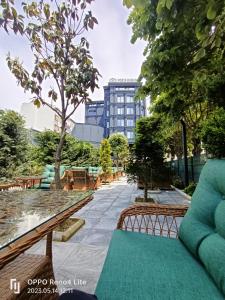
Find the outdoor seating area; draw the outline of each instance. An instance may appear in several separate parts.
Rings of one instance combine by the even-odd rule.
[[[70,191],[70,190],[79,191],[95,190],[99,188],[103,183],[109,183],[114,180],[118,180],[120,176],[123,176],[123,168],[112,167],[111,174],[106,174],[103,172],[101,167],[71,167],[62,165],[60,168],[61,183],[63,190]],[[54,190],[55,188],[54,178],[55,174],[54,167],[53,165],[46,165],[43,174],[40,176],[24,176],[15,178],[14,182],[2,184],[0,184],[0,191],[9,190],[13,188],[26,189]]]
[[[100,187],[104,183],[109,183],[114,180],[118,180],[119,176],[121,176],[123,169],[121,168],[119,169],[115,167],[112,168],[112,174],[106,174],[103,172],[101,167],[77,167],[61,166],[60,170],[61,178],[61,184],[63,189],[68,191],[69,190],[85,191],[86,190],[95,190]],[[54,166],[50,165],[47,165],[43,174],[43,178],[42,183],[40,186],[41,189],[54,189]]]
[[[0,111],[0,300],[225,300],[225,69],[225,0],[192,1],[170,0],[124,0],[118,1],[76,0],[70,1],[34,0],[30,1],[0,0],[0,86],[1,90]]]
[[[225,293],[225,237],[224,233],[225,223],[225,208],[224,204],[225,186],[224,182],[225,174],[225,165],[223,160],[223,169],[219,160],[212,160],[207,163],[202,172],[197,189],[192,198],[191,207],[187,212],[187,207],[181,206],[151,204],[145,205],[136,205],[123,211],[118,222],[117,229],[113,235],[100,279],[97,286],[96,293],[101,300],[119,299],[165,299],[165,294],[167,299],[224,299]],[[176,218],[184,216],[179,231]]]
[[[96,263],[100,261],[99,274],[95,279],[95,286],[83,290],[95,294],[99,300],[130,299],[165,299],[165,294],[168,299],[224,299],[225,292],[224,237],[224,190],[225,167],[221,168],[221,160],[209,160],[203,169],[199,183],[189,208],[188,201],[183,204],[168,198],[176,191],[162,192],[162,196],[157,195],[158,199],[163,199],[164,195],[168,194],[166,202],[139,204],[132,204],[134,200],[134,194],[131,201],[123,194],[115,216],[112,209],[108,210],[109,214],[115,218],[115,227],[109,226],[113,229],[112,234],[107,235],[107,255],[99,257]],[[110,195],[110,185],[100,188],[99,192],[104,198],[103,202],[97,197],[94,203],[92,194],[73,191],[78,194],[66,204],[66,211],[63,202],[57,209],[56,217],[52,218],[49,210],[53,209],[56,196],[52,194],[51,201],[42,200],[35,209],[43,214],[42,219],[48,216],[44,225],[40,219],[34,229],[16,240],[11,248],[10,243],[2,248],[0,252],[1,279],[0,286],[4,288],[3,299],[9,299],[12,294],[8,287],[8,281],[13,275],[25,282],[27,277],[59,279],[58,268],[67,268],[66,257],[63,258],[63,249],[68,242],[62,243],[60,259],[62,265],[58,267],[54,258],[56,254],[52,242],[52,230],[61,222],[76,212],[76,216],[88,217],[94,218],[97,212],[104,214],[106,203],[111,208]],[[91,226],[86,229],[84,225],[84,242],[80,243],[87,248],[87,252],[83,251],[83,256],[77,258],[72,255],[70,265],[74,265],[74,272],[87,272],[79,268],[81,258],[83,263],[91,258],[91,251],[102,253],[103,246],[89,245],[88,240],[92,241],[95,234]],[[40,256],[40,251],[22,254],[38,242],[46,243],[46,256]],[[53,282],[47,287],[55,292],[50,295],[45,295],[43,299],[58,299],[59,287],[54,286]],[[20,296],[27,295],[28,286],[22,283]],[[79,245],[76,241],[81,241],[82,231],[73,237],[75,245]],[[86,206],[93,207],[93,212],[89,215]],[[46,242],[41,240],[46,234],[48,237]],[[120,194],[119,184],[115,190]],[[57,203],[59,204],[60,195],[57,195]],[[119,180],[122,189],[124,181]],[[89,262],[89,268],[96,262]],[[9,194],[14,197],[16,192]],[[102,228],[99,223],[96,228]],[[73,243],[69,242],[71,250]],[[134,184],[133,191],[137,190]],[[28,190],[23,192],[34,193]],[[29,269],[32,264],[35,268]],[[47,210],[42,205],[43,201]],[[30,228],[23,227],[26,231]],[[123,190],[126,191],[126,183]],[[38,287],[32,284],[32,288]],[[44,288],[40,284],[38,288]],[[33,299],[26,296],[26,299]],[[36,191],[40,193],[45,191]],[[93,247],[97,247],[95,251]]]

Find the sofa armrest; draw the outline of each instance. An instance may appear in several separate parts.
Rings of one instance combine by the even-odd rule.
[[[185,214],[187,212],[188,206],[184,205],[166,205],[151,203],[147,203],[145,204],[135,204],[128,208],[123,210],[118,221],[117,225],[117,229],[128,231],[141,232],[150,234],[155,235],[165,236],[173,238],[178,238],[178,232],[181,219]]]

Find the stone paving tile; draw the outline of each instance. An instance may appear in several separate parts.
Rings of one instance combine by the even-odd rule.
[[[102,218],[98,224],[97,223],[94,229],[98,229],[111,230],[115,230],[117,222],[117,218]]]
[[[96,224],[98,224],[101,219],[102,218],[85,218],[85,223],[83,227],[85,229],[94,228]]]
[[[103,211],[99,210],[87,210],[83,213],[82,214],[78,214],[81,218],[85,218],[84,219],[89,217],[92,218],[101,218],[103,215]]]
[[[76,268],[72,267],[64,266],[62,266],[54,271],[55,275],[55,279],[59,282],[57,284],[59,293],[61,294],[67,290],[76,289],[86,292],[90,293],[94,293],[98,281],[99,275],[99,271],[95,271],[87,269],[83,270],[77,270]]]
[[[89,245],[104,246],[108,247],[109,244],[112,236],[113,230],[95,229],[91,229],[93,230],[89,230],[88,232],[81,242],[83,244]]]
[[[74,243],[78,243],[82,242],[89,233],[90,232],[90,228],[86,228],[84,227],[81,229],[74,235],[70,238],[69,242]]]
[[[77,269],[78,270],[83,270],[87,269],[100,272],[107,252],[107,247],[103,246],[90,245],[84,244],[76,244],[80,247],[74,248],[74,249],[70,254],[64,261],[63,266],[73,267]]]
[[[118,220],[119,217],[121,212],[121,207],[112,206],[110,211],[106,211],[103,216],[103,218],[116,218]],[[128,204],[127,206],[129,206]]]

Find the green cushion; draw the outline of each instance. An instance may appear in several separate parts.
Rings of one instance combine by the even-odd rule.
[[[45,168],[49,171],[54,171],[54,165],[46,165]]]
[[[191,253],[198,257],[198,249],[203,239],[214,232],[214,230],[209,226],[200,222],[194,217],[193,218],[192,214],[187,214],[187,216],[183,219],[182,224],[182,226],[180,226],[179,233],[180,238],[185,242],[185,244]]]
[[[202,171],[199,181],[198,185],[194,193],[192,198],[191,207],[188,211],[181,224],[179,233],[179,237],[190,251],[196,256],[198,256],[198,248],[204,238],[205,238],[210,234],[214,233],[215,229],[215,218],[214,220],[215,211],[218,205],[223,199],[223,194],[225,194],[225,160],[218,160],[208,160]],[[199,224],[203,224],[200,226]]]
[[[199,255],[205,267],[212,277],[220,290],[223,292],[223,293],[225,297],[225,239],[223,238],[218,234],[213,234],[204,239],[199,248]],[[224,217],[225,219],[225,214]]]
[[[223,200],[217,207],[215,213],[215,219],[216,229],[219,234],[224,238],[225,238],[225,200]]]
[[[42,180],[42,183],[52,183],[54,181],[54,177],[49,176],[49,177],[46,178]]]
[[[102,173],[102,168],[100,167],[88,167],[88,173],[91,175],[96,175],[94,176],[99,175]]]
[[[182,243],[178,240],[152,236],[143,234],[116,230],[113,235],[103,269],[96,290],[96,294],[99,300],[164,300],[212,300],[225,299],[203,267],[190,253]]]
[[[48,171],[44,171],[42,175],[42,176],[46,178],[50,176],[51,173]]]
[[[37,188],[44,189],[50,189],[50,184],[48,183],[42,183],[40,187]]]

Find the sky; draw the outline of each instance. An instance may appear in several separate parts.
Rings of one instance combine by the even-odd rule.
[[[90,95],[92,100],[103,100],[104,96],[103,86],[112,78],[136,78],[139,76],[141,65],[144,59],[143,53],[145,45],[144,41],[138,41],[132,45],[130,41],[132,34],[131,26],[127,25],[127,19],[130,11],[122,5],[122,0],[95,0],[91,6],[92,13],[98,20],[98,24],[93,30],[88,33],[87,38],[90,43],[90,50],[93,57],[94,64],[97,68],[102,76],[99,81],[99,89],[95,90],[94,94]],[[22,88],[16,84],[16,80],[10,72],[6,63],[6,56],[8,52],[14,57],[20,57],[28,70],[32,68],[32,64],[33,58],[31,50],[23,37],[16,36],[11,32],[9,36],[1,30],[0,37],[0,109],[12,109],[20,112],[20,107],[22,103],[31,101],[32,96],[28,93],[24,93]],[[84,106],[80,106],[72,118],[77,122],[84,122]]]

